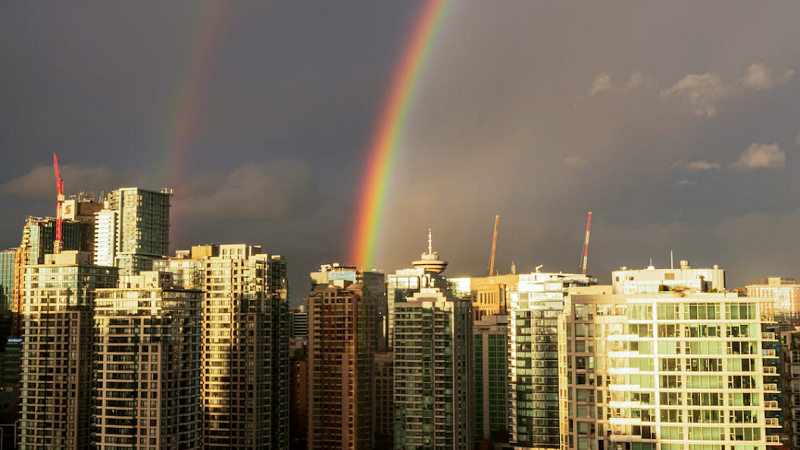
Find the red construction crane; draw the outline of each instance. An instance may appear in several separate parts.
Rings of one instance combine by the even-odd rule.
[[[490,261],[489,272],[489,277],[494,276],[495,257],[496,253],[496,246],[497,242],[498,230],[499,215],[496,215],[495,220],[493,239],[491,255]]]
[[[588,251],[590,235],[591,220],[592,216],[592,212],[588,212],[587,226],[586,231],[585,241],[582,262],[582,274],[586,276],[586,272],[588,260]]]
[[[57,205],[56,226],[56,230],[53,251],[56,254],[60,254],[63,247],[62,224],[62,211],[63,203],[65,198],[64,193],[64,182],[60,175],[57,157],[55,153],[53,153],[54,166],[57,189]]]

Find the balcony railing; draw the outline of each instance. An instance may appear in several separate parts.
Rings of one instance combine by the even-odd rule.
[[[775,333],[771,332],[762,332],[762,340],[775,340]]]
[[[779,419],[777,418],[766,418],[765,421],[765,425],[768,427],[780,427]]]
[[[777,374],[777,368],[772,366],[765,366],[764,369],[764,373],[767,374]]]
[[[764,390],[766,391],[773,392],[777,392],[778,390],[777,384],[771,383],[767,383],[769,384],[764,384]]]
[[[766,438],[766,443],[769,445],[780,445],[780,440],[779,436],[773,435],[767,435]]]
[[[771,401],[765,401],[765,408],[779,409],[777,408],[779,408],[778,403],[778,402],[773,400]]]

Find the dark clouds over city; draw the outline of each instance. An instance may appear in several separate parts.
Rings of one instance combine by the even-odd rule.
[[[800,276],[798,251],[800,143],[800,2],[637,2],[455,1],[445,17],[414,99],[393,172],[376,265],[389,272],[406,266],[425,249],[427,228],[434,228],[434,247],[450,264],[450,276],[483,275],[488,264],[494,215],[501,215],[497,265],[506,272],[514,260],[519,270],[576,271],[587,211],[595,212],[588,268],[604,282],[617,266],[669,265],[669,250],[696,265],[726,267],[730,288],[770,275]],[[364,158],[396,68],[422,2],[219,2],[210,13],[214,29],[203,34],[203,2],[155,2],[3,3],[0,14],[0,246],[17,246],[24,216],[53,214],[55,195],[50,152],[58,152],[67,191],[105,191],[124,186],[174,189],[172,250],[200,243],[250,242],[288,257],[292,295],[296,302],[307,293],[307,273],[322,263],[347,260]],[[171,171],[165,169],[180,108],[191,110],[184,152]],[[191,98],[180,100],[188,80],[195,82]],[[201,43],[204,58],[193,65],[192,56]]]

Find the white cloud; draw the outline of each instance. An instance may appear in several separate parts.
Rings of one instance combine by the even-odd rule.
[[[771,88],[775,86],[779,83],[785,83],[795,76],[795,71],[791,69],[787,69],[777,78],[773,76],[771,69],[762,63],[754,63],[747,67],[741,81],[743,87],[755,90],[762,90]]]
[[[578,166],[582,166],[587,165],[589,161],[586,157],[580,156],[569,156],[564,159],[563,162],[568,165]]]
[[[652,79],[640,71],[634,71],[631,75],[626,85],[626,87],[630,90],[634,89],[641,86],[646,87],[652,87],[654,83]]]
[[[762,63],[754,63],[747,68],[741,81],[744,87],[756,90],[760,90],[769,88],[773,86],[775,81],[772,76],[771,70]]]
[[[143,175],[130,172],[116,172],[104,166],[90,166],[60,165],[61,176],[64,180],[66,195],[75,194],[82,191],[87,192],[94,192],[99,195],[103,191],[108,191],[122,187],[131,186],[142,186],[146,185],[146,179]],[[0,186],[0,193],[31,199],[44,199],[51,198],[55,200],[56,194],[56,186],[53,166],[37,166],[25,175],[12,179]]]
[[[589,95],[590,97],[600,93],[608,92],[613,89],[613,85],[611,81],[611,76],[609,72],[604,71],[599,74],[593,81],[591,86]]]
[[[608,71],[604,71],[596,76],[591,85],[589,92],[589,97],[603,93],[627,93],[639,87],[652,87],[654,83],[652,79],[641,71],[637,71],[633,72],[623,86],[616,86],[612,81],[611,75]]]
[[[740,170],[769,169],[780,169],[785,166],[786,154],[779,147],[777,143],[769,145],[753,143],[743,152],[738,161],[730,166],[731,169]]]
[[[679,160],[674,163],[670,168],[689,171],[697,171],[718,170],[721,168],[720,164],[703,160],[693,161],[688,162],[684,160]]]
[[[696,181],[683,179],[685,180],[680,180],[675,182],[672,186],[687,186],[696,185],[697,183]]]
[[[709,73],[700,75],[696,74],[687,75],[675,85],[667,89],[662,90],[660,94],[660,98],[665,99],[675,99],[683,103],[692,110],[694,114],[700,116],[713,117],[718,114],[718,103],[730,96],[733,90],[731,86],[715,74]]]

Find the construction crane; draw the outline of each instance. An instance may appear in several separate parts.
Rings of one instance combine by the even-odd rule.
[[[592,215],[592,212],[588,212],[588,216],[587,223],[585,239],[584,248],[581,265],[580,266],[582,269],[582,274],[586,276],[586,272],[588,260],[588,251],[590,235],[590,231]]]
[[[494,276],[495,257],[496,253],[496,248],[498,233],[499,215],[496,215],[495,220],[493,239],[491,254],[489,270],[489,276]]]
[[[63,247],[62,211],[63,203],[65,198],[64,193],[64,182],[60,175],[59,167],[57,157],[55,153],[53,153],[54,166],[57,189],[57,204],[56,227],[55,237],[53,251],[56,254],[60,254]]]

